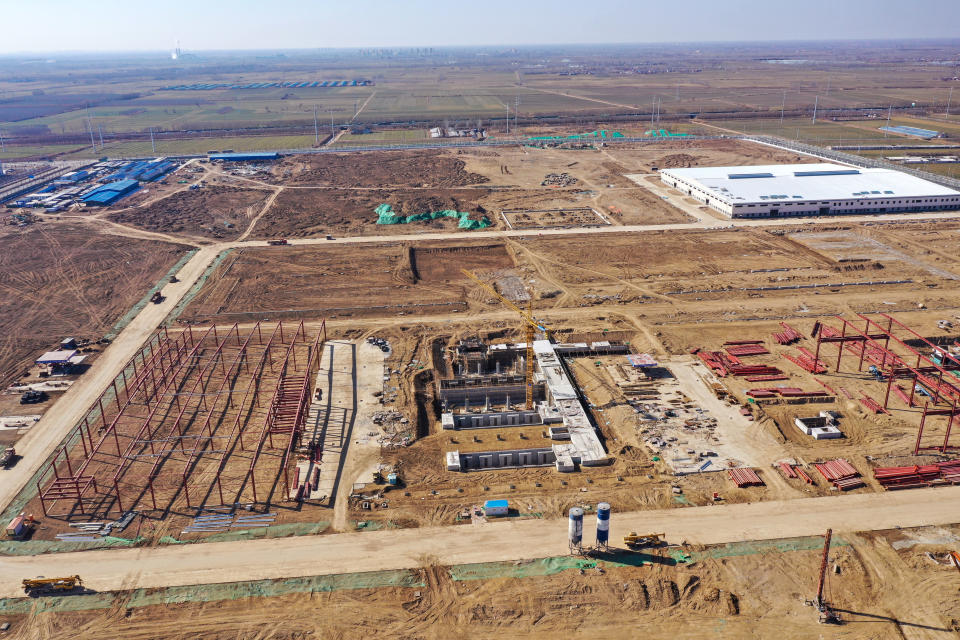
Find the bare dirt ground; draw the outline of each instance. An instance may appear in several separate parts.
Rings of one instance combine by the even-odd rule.
[[[151,231],[224,240],[235,239],[243,232],[268,198],[269,191],[221,186],[209,186],[196,190],[181,191],[163,199],[146,205],[109,214],[108,219],[123,224]]]
[[[634,639],[639,628],[652,637],[717,638],[797,637],[886,639],[944,639],[956,637],[960,608],[954,594],[956,570],[943,559],[958,539],[956,527],[926,528],[834,536],[824,594],[845,623],[839,626],[818,625],[816,609],[804,603],[815,595],[820,558],[817,538],[708,547],[687,544],[683,549],[617,555],[599,571],[592,560],[566,561],[567,570],[537,570],[537,565],[524,562],[458,567],[443,566],[426,553],[421,566],[405,576],[410,586],[365,587],[361,578],[345,588],[257,598],[255,607],[245,593],[271,592],[283,583],[267,584],[259,589],[217,584],[221,598],[206,603],[196,588],[177,593],[176,616],[171,616],[171,605],[135,606],[133,595],[143,599],[143,592],[116,592],[106,608],[89,610],[59,611],[3,616],[18,638],[48,638],[68,632],[78,638],[295,638],[318,634],[334,638],[373,637],[441,638],[496,629],[501,635],[547,638],[576,629],[575,634]],[[677,563],[677,552],[689,560]]]
[[[0,363],[0,382],[7,383],[24,370],[25,363],[42,350],[54,349],[65,337],[100,339],[127,310],[145,294],[183,254],[187,247],[126,238],[93,232],[79,225],[58,225],[48,228],[44,222],[21,230],[5,233],[1,239],[4,249],[0,254]]]
[[[272,169],[271,181],[278,184],[306,186],[369,187],[421,187],[444,188],[468,186],[487,182],[484,176],[465,170],[463,162],[440,151],[412,151],[408,152],[381,152],[305,155],[287,157]]]
[[[459,221],[449,218],[386,226],[376,224],[378,217],[374,210],[381,204],[390,204],[395,215],[404,216],[448,210],[470,213],[470,219],[478,220],[486,214],[486,208],[479,203],[486,192],[476,189],[423,189],[419,190],[397,189],[296,188],[283,190],[271,207],[258,222],[252,234],[253,238],[290,237],[314,237],[328,234],[345,235],[361,235],[382,234],[386,228],[391,233],[419,233],[425,231],[455,231]]]

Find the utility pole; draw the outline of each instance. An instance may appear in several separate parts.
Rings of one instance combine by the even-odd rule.
[[[331,143],[332,143],[334,136],[335,138],[334,121],[334,117],[332,109],[330,112],[331,139]]]
[[[152,149],[153,154],[157,154],[156,153],[155,141],[152,127],[148,130],[150,130],[151,143]]]
[[[98,130],[101,150],[103,149],[104,145],[102,132],[102,128],[99,124],[98,126]]]
[[[945,115],[947,117],[949,117],[950,108],[952,100],[953,87],[951,87],[950,90],[948,98],[946,110]]]
[[[781,109],[780,128],[782,131],[783,127],[784,115],[786,90],[783,91],[783,96]]]
[[[92,125],[89,118],[88,119],[88,130],[90,134],[92,150],[96,153],[96,147],[93,130],[92,129]]]
[[[510,131],[509,128],[509,104],[507,104],[506,106],[505,104],[506,112],[506,133],[508,136]]]
[[[888,108],[888,116],[886,126],[889,129],[892,112],[892,106],[891,104]],[[885,129],[884,137],[886,138],[888,135],[888,131]]]
[[[514,122],[515,126],[514,128],[515,134],[518,132],[518,116],[520,100],[519,96],[515,96],[515,118]]]
[[[5,151],[4,142],[3,138],[2,131],[0,131],[0,152],[4,152]]]
[[[816,118],[818,106],[818,101],[819,97],[817,96],[816,95],[815,104],[815,105],[813,113],[812,124],[816,124]]]
[[[315,146],[319,146],[319,137],[318,122],[317,105],[315,105],[314,110],[314,118],[315,140]]]

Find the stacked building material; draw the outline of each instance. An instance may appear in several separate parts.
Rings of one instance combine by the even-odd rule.
[[[793,467],[789,463],[785,462],[780,462],[779,465],[785,477],[790,478],[798,478],[797,474]]]
[[[847,399],[853,399],[853,397],[849,391],[844,387],[839,387],[840,390],[844,395]]]
[[[813,484],[813,479],[800,468],[798,466],[795,470],[799,477],[804,480],[808,484]]]
[[[795,356],[788,354],[780,354],[785,358],[807,371],[817,374],[826,372],[826,367],[820,362],[814,362],[814,359],[802,354],[799,356]]]
[[[744,379],[749,382],[777,381],[789,379],[789,376],[784,375],[762,375],[748,376]]]
[[[765,365],[744,365],[736,355],[717,352],[706,351],[700,350],[697,355],[703,363],[721,377],[729,375],[742,376],[777,375],[782,374],[782,370]]]
[[[736,484],[738,488],[742,488],[752,486],[763,486],[764,484],[755,471],[749,468],[736,468],[728,470],[729,475],[732,481]]]
[[[775,387],[771,388],[763,388],[751,389],[746,392],[748,396],[756,398],[766,398],[778,396],[786,398],[811,397],[824,397],[828,394],[824,391],[805,391],[799,388],[791,387]]]
[[[887,414],[889,413],[884,407],[874,400],[868,396],[863,393],[860,401],[864,406],[875,414],[879,414],[882,413]]]
[[[841,490],[847,490],[859,487],[864,486],[863,482],[858,471],[847,461],[843,458],[819,463],[814,463],[814,467],[818,470],[823,477],[837,488]]]
[[[893,467],[879,467],[874,470],[874,476],[881,485],[888,489],[910,488],[926,486],[948,482],[954,484],[960,482],[960,459],[927,465],[920,465]]]
[[[794,343],[802,338],[801,334],[784,322],[779,323],[785,330],[781,332],[775,332],[773,335],[774,339],[781,345],[788,345]]]
[[[755,355],[762,355],[771,353],[761,344],[745,344],[747,345],[726,346],[725,349],[730,355],[739,357]]]
[[[761,344],[764,342],[761,340],[731,340],[723,343],[723,346],[734,345],[754,345]]]

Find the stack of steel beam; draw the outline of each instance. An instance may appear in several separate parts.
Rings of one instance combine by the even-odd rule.
[[[884,414],[890,413],[885,408],[867,395],[863,394],[860,401],[863,405],[875,414],[885,413]]]
[[[814,467],[819,471],[822,476],[840,490],[846,490],[856,488],[864,485],[859,473],[849,462],[843,458],[819,463],[814,463]]]
[[[739,357],[755,355],[762,355],[771,353],[761,344],[746,344],[724,347],[728,354]]]
[[[755,471],[749,468],[736,468],[728,470],[729,475],[732,481],[740,488],[752,486],[763,486],[764,484]]]

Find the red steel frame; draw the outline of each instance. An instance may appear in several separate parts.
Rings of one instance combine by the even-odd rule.
[[[870,359],[881,368],[887,378],[887,388],[882,408],[887,409],[894,378],[913,378],[908,403],[911,408],[914,404],[914,393],[918,384],[925,388],[933,400],[933,408],[928,401],[924,406],[914,451],[915,455],[924,450],[934,450],[945,452],[951,447],[950,438],[954,418],[960,415],[960,381],[953,377],[952,373],[912,347],[893,333],[894,326],[907,331],[914,337],[932,348],[937,348],[934,344],[906,325],[887,314],[879,314],[888,321],[885,328],[862,313],[857,316],[866,323],[863,331],[839,315],[835,317],[843,323],[840,335],[823,336],[826,325],[820,325],[817,334],[817,352],[819,356],[821,343],[838,343],[837,369],[839,373],[844,347],[859,353],[858,371],[862,371],[865,357]],[[920,447],[927,416],[948,416],[948,421],[945,436],[941,446]],[[891,340],[916,357],[916,364],[911,366],[899,355],[888,349]],[[860,343],[859,350],[847,347],[847,343]],[[942,399],[950,405],[945,408],[937,408]],[[960,360],[948,354],[949,359],[960,365]],[[875,351],[868,356],[868,346]],[[848,327],[854,332],[850,335],[846,334]],[[871,329],[879,332],[870,334]],[[877,340],[885,341],[882,346]]]
[[[249,466],[236,491],[239,497],[248,478],[257,502],[255,467],[266,444],[273,448],[273,435],[286,435],[277,476],[283,480],[283,500],[289,500],[289,457],[302,431],[321,352],[327,338],[325,320],[311,345],[301,320],[287,344],[282,321],[277,324],[264,345],[262,326],[259,322],[243,337],[236,323],[222,337],[213,325],[198,337],[191,326],[172,338],[166,329],[160,330],[134,358],[96,403],[99,413],[98,441],[94,442],[89,414],[64,441],[71,444],[78,438],[84,450],[81,464],[75,469],[66,444],[52,459],[36,484],[45,516],[60,499],[72,499],[74,508],[83,514],[88,489],[111,510],[108,502],[114,499],[120,511],[133,506],[148,492],[154,509],[160,508],[154,485],[168,465],[174,464],[170,457],[175,451],[186,455],[174,495],[182,489],[188,506],[192,506],[188,478],[202,455],[221,453],[210,487],[216,483],[221,505],[225,501],[222,473],[235,446],[246,452],[243,436],[250,410],[261,405],[260,382],[267,366],[275,373],[272,351],[285,346],[278,381]],[[99,495],[95,472],[88,469],[95,456],[99,461],[115,459],[111,495]],[[121,484],[136,486],[139,495],[131,502],[122,495]],[[148,472],[139,474],[137,464],[144,458],[154,458]],[[226,419],[231,426],[228,434],[216,434],[216,426]],[[164,435],[157,433],[175,412],[177,417]],[[208,444],[221,439],[227,442],[222,450],[210,450]],[[241,369],[249,375],[245,385],[236,385]],[[298,344],[307,348],[307,358],[297,358]],[[115,455],[104,445],[113,439]],[[120,438],[129,439],[127,447],[121,447]],[[185,441],[195,442],[188,452]],[[235,417],[226,415],[229,410],[237,411]],[[251,373],[250,359],[257,361]],[[235,351],[231,360],[226,350]]]

